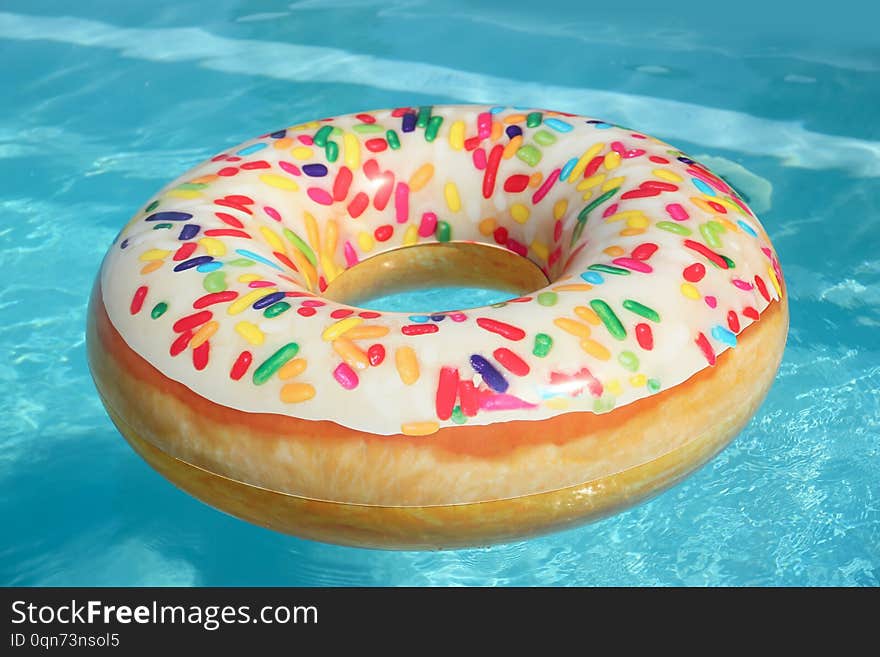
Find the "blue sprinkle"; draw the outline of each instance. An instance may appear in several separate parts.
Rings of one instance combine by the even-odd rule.
[[[571,173],[574,168],[577,164],[578,158],[571,158],[564,166],[560,174],[559,180],[565,181]]]
[[[488,111],[493,115],[497,114],[501,112],[505,109],[503,106],[494,106]],[[525,109],[527,108],[523,108],[521,109]]]
[[[257,254],[245,249],[236,249],[236,252],[246,257],[257,261],[270,266],[281,271],[285,271],[275,263]]]
[[[195,237],[199,232],[201,228],[198,224],[185,224],[182,228],[178,238],[180,241],[184,241],[189,240]]]
[[[258,142],[256,143],[241,149],[236,152],[237,155],[244,156],[260,151],[266,147],[266,142]]]
[[[323,177],[327,175],[328,171],[327,167],[325,165],[318,163],[312,164],[307,164],[302,167],[302,171],[308,176],[313,177]]]
[[[714,339],[731,347],[735,347],[737,344],[737,339],[735,334],[725,327],[716,324],[711,330],[711,334]]]
[[[716,196],[715,190],[699,178],[692,177],[692,181],[695,186],[702,192],[710,196]]]
[[[217,261],[213,261],[198,266],[197,271],[201,273],[208,273],[219,269],[223,267],[223,263]]]
[[[754,237],[758,237],[756,231],[748,224],[741,220],[736,221],[740,227],[746,232]]]
[[[285,298],[285,292],[274,292],[276,293],[271,293],[257,300],[252,306],[254,309],[259,310],[272,305]]]
[[[435,322],[439,322],[443,320],[446,316],[443,314],[434,314],[430,316],[430,319]]]
[[[512,139],[517,136],[522,135],[522,128],[516,125],[511,125],[506,128],[506,133],[508,138]]]
[[[478,354],[474,354],[470,358],[471,365],[476,372],[481,375],[484,382],[491,388],[497,392],[503,393],[508,389],[509,384],[500,372],[487,360]]]
[[[592,271],[582,272],[581,277],[582,279],[589,283],[598,285],[604,283],[604,278],[598,272]]]
[[[277,131],[270,134],[270,137],[277,139],[285,138],[286,134],[286,129],[282,129],[282,130]]]
[[[401,128],[403,132],[411,132],[415,130],[416,122],[417,118],[415,113],[409,113],[403,114],[402,121],[402,128]]]
[[[190,269],[213,261],[213,257],[209,256],[197,256],[199,257],[192,258],[182,262],[174,267],[173,271],[178,272]]]
[[[544,120],[544,124],[548,126],[552,129],[556,131],[561,133],[565,133],[569,132],[573,129],[572,125],[568,123],[555,118],[549,118]]]
[[[429,317],[422,315],[412,315],[408,317],[410,321],[416,323],[424,323],[429,321]]]
[[[193,217],[193,215],[185,212],[167,211],[163,211],[161,212],[154,213],[145,218],[145,221],[153,222],[154,221],[187,221]]]

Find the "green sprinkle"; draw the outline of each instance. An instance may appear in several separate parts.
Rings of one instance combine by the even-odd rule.
[[[532,128],[538,127],[542,122],[542,112],[532,112],[527,115],[526,120],[527,127]]]
[[[452,412],[451,418],[454,423],[459,424],[463,424],[467,422],[467,418],[464,414],[459,405],[456,405]]]
[[[639,367],[639,361],[637,356],[632,351],[622,351],[618,356],[618,361],[621,365],[623,367],[629,371],[636,372]]]
[[[386,139],[389,145],[392,150],[396,150],[400,148],[400,142],[399,138],[397,134],[394,130],[388,130],[386,133]]]
[[[255,263],[254,261],[246,258],[239,258],[228,263],[228,264],[232,266],[243,267],[249,267],[254,265]]]
[[[175,189],[190,191],[201,190],[207,187],[209,185],[206,183],[184,183],[180,185]]]
[[[535,337],[534,347],[532,352],[535,356],[543,358],[547,356],[552,348],[553,344],[553,340],[551,336],[543,333],[538,333]]]
[[[226,290],[227,286],[225,278],[225,272],[219,270],[210,273],[205,276],[203,280],[203,286],[206,291],[211,292],[220,292]]]
[[[330,162],[334,162],[338,159],[339,153],[339,148],[337,143],[333,141],[327,141],[325,147],[326,158]]]
[[[436,137],[443,121],[443,116],[432,116],[429,121],[424,135],[427,142],[432,142]]]
[[[254,385],[261,385],[267,382],[283,365],[296,356],[299,350],[299,344],[291,342],[278,349],[274,354],[267,359],[254,371],[253,378]]]
[[[653,394],[659,391],[661,387],[660,381],[654,378],[647,379],[647,387]]]
[[[416,126],[420,128],[426,128],[428,124],[431,117],[432,106],[421,106],[418,113],[416,122]]]
[[[444,221],[439,221],[436,228],[436,236],[438,241],[442,242],[446,242],[450,241],[451,237],[451,227],[449,223]]]
[[[516,155],[519,159],[534,167],[539,163],[542,157],[541,151],[531,144],[528,144],[521,147],[517,150]]]
[[[163,315],[168,309],[168,304],[165,302],[160,302],[155,305],[151,311],[151,315],[152,319],[157,319]]]
[[[278,316],[288,310],[291,306],[289,303],[283,301],[276,303],[266,309],[263,314],[266,318],[270,319]]]
[[[687,236],[692,234],[691,230],[679,224],[667,221],[663,221],[656,223],[656,227],[678,235]]]
[[[147,213],[151,212],[158,207],[159,203],[159,199],[153,201],[145,208],[144,212]]]
[[[534,140],[541,146],[549,146],[556,142],[557,138],[552,134],[544,130],[538,130],[533,136]]]
[[[169,229],[173,227],[174,226],[170,223],[160,223],[153,226],[153,230],[164,229]]]
[[[600,264],[593,264],[588,267],[588,269],[605,273],[617,275],[630,275],[631,273],[629,270],[622,268],[610,265]]]
[[[659,313],[653,309],[638,302],[633,300],[628,299],[623,301],[623,307],[628,310],[640,316],[655,322],[659,322],[661,321]]]
[[[362,123],[360,124],[356,124],[352,126],[352,130],[357,133],[364,134],[369,134],[381,132],[385,129],[380,125],[375,123],[371,124]]]
[[[718,248],[722,246],[722,244],[717,235],[710,224],[714,222],[707,222],[700,225],[699,230],[701,235],[709,247]]]
[[[317,266],[317,259],[314,253],[307,243],[295,233],[286,227],[282,229],[285,236],[308,260],[313,266]]]
[[[540,305],[549,307],[554,305],[557,303],[558,297],[557,293],[553,292],[542,292],[537,296],[537,300]]]
[[[590,301],[590,305],[600,318],[611,335],[618,340],[623,340],[626,336],[626,331],[619,319],[609,305],[604,301],[600,299],[595,299]]]
[[[326,144],[333,129],[332,126],[326,125],[321,128],[318,131],[314,136],[313,139],[314,144],[320,148],[324,148]]]

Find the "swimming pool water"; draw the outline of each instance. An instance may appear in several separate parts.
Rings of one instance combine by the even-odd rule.
[[[0,583],[18,585],[364,585],[429,584],[514,585],[879,585],[880,575],[880,52],[872,28],[879,16],[867,3],[835,3],[834,11],[804,7],[790,13],[755,4],[720,13],[693,2],[611,4],[392,0],[154,2],[45,2],[5,0],[0,6],[0,82],[5,92],[0,108],[0,487]],[[752,199],[779,252],[791,295],[791,333],[779,377],[758,415],[729,448],[685,483],[625,513],[586,527],[504,546],[437,553],[395,553],[329,546],[279,535],[227,517],[178,491],[147,467],[120,438],[102,408],[88,374],[84,351],[85,306],[92,279],[112,238],[136,208],[163,184],[217,151],[264,132],[315,117],[388,106],[444,102],[531,104],[589,114],[657,134],[716,168]]]

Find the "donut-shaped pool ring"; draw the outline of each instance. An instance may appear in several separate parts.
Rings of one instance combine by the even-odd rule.
[[[92,373],[109,414],[136,451],[172,482],[219,509],[264,526],[318,540],[373,547],[430,548],[485,544],[536,534],[601,517],[659,492],[703,464],[729,442],[755,413],[778,369],[787,333],[788,313],[782,272],[766,232],[734,188],[683,152],[643,133],[594,119],[546,110],[479,106],[432,106],[367,112],[311,122],[272,132],[215,156],[174,181],[139,210],[110,247],[95,284],[89,311],[88,350]],[[509,290],[515,298],[489,307],[401,313],[366,310],[357,303],[381,294],[425,285],[471,285]]]

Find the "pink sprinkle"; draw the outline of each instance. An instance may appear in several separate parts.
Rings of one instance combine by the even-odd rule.
[[[487,158],[485,150],[482,148],[477,148],[473,153],[473,162],[475,167],[479,170],[484,170],[487,165]]]
[[[437,223],[437,217],[435,213],[431,212],[425,212],[422,216],[418,231],[418,235],[422,237],[428,237],[434,234]]]
[[[317,187],[310,187],[307,191],[309,197],[317,203],[324,205],[331,205],[333,202],[332,196],[325,190]]]
[[[533,205],[537,205],[547,194],[551,188],[559,178],[562,169],[557,168],[551,173],[540,187],[535,193],[532,198]]]
[[[288,173],[295,176],[300,176],[301,174],[299,167],[292,163],[284,161],[279,161],[278,164],[281,169]]]
[[[685,221],[689,219],[689,215],[683,206],[677,203],[667,204],[665,208],[670,217],[676,221]]]
[[[405,183],[399,182],[396,187],[395,196],[395,204],[396,218],[398,223],[404,223],[408,221],[409,215],[409,186]]]
[[[737,278],[731,280],[733,285],[739,289],[747,291],[753,289],[753,285],[750,283]]]
[[[279,222],[281,221],[281,217],[277,210],[269,206],[264,206],[263,209],[266,214],[274,220]]]
[[[492,121],[491,114],[487,112],[484,112],[479,114],[477,118],[478,135],[482,140],[491,136],[491,127]]]
[[[537,405],[525,401],[513,395],[507,394],[495,394],[490,396],[481,397],[480,402],[480,407],[485,410],[512,410],[536,408]]]
[[[348,268],[352,267],[357,264],[358,264],[359,260],[355,251],[350,241],[346,241],[344,247],[344,254]]]
[[[614,203],[606,208],[602,215],[603,218],[606,218],[616,213],[618,209],[618,203]]]
[[[716,297],[710,295],[705,297],[704,298],[706,303],[709,307],[714,309],[717,305],[717,301]]]
[[[654,269],[644,261],[631,258],[622,257],[612,260],[613,263],[621,267],[644,273],[651,273]]]
[[[349,390],[356,388],[359,383],[359,379],[355,371],[347,364],[343,362],[337,366],[333,373],[335,379],[344,389]]]

